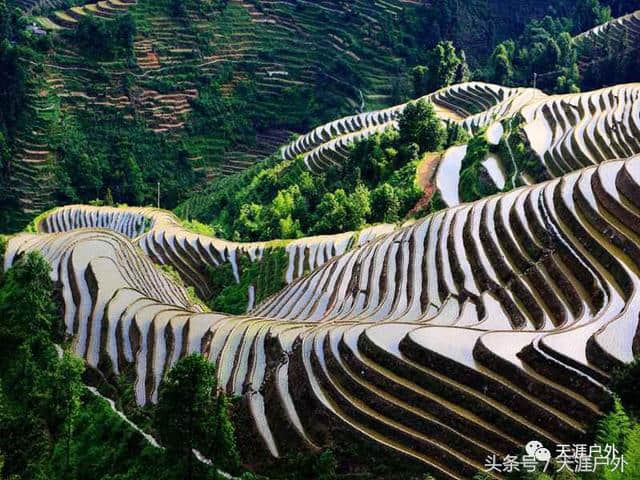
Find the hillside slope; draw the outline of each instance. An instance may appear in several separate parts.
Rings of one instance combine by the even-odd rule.
[[[401,0],[378,2],[257,2],[233,0],[220,10],[204,2],[104,0],[71,7],[55,1],[9,1],[49,30],[42,54],[31,61],[40,67],[27,73],[32,80],[37,80],[50,91],[24,109],[25,122],[9,138],[16,164],[38,160],[18,144],[21,139],[31,143],[28,149],[48,158],[55,174],[53,186],[39,193],[28,175],[18,175],[9,183],[17,200],[3,212],[11,220],[5,229],[18,230],[36,213],[52,205],[108,199],[131,204],[155,204],[157,181],[162,182],[163,206],[172,208],[214,177],[241,171],[274,152],[294,135],[341,116],[388,107],[405,100],[410,94],[409,69],[428,60],[430,50],[440,39],[452,40],[473,65],[482,66],[489,52],[501,39],[518,36],[529,19],[567,13],[553,2],[538,0],[516,1],[508,10],[499,2],[458,2],[443,0],[426,4]],[[31,109],[51,111],[54,131],[34,140],[32,124],[40,122]],[[88,157],[80,174],[73,167],[85,153]],[[118,48],[104,48],[110,36],[122,43]],[[88,17],[107,21],[105,26],[92,24]],[[123,187],[121,177],[132,178],[131,184]],[[38,198],[31,200],[26,192],[37,192]],[[43,180],[47,175],[31,176]]]
[[[395,1],[370,7],[362,3],[348,6],[331,2],[298,5],[281,1],[265,10],[239,1],[230,2],[223,11],[205,11],[190,3],[180,15],[173,12],[170,2],[121,3],[114,0],[60,11],[43,11],[38,21],[51,32],[54,46],[33,60],[43,67],[29,70],[28,78],[50,88],[50,93],[30,103],[29,109],[44,109],[56,115],[54,126],[65,131],[62,138],[50,131],[34,144],[39,152],[49,151],[58,174],[51,193],[36,208],[20,207],[22,213],[11,228],[20,228],[32,214],[56,204],[105,198],[109,189],[116,202],[149,203],[155,198],[154,184],[163,180],[163,204],[172,207],[209,178],[241,170],[262,159],[291,137],[292,130],[303,131],[312,125],[372,105],[390,104],[391,85],[405,70],[407,60],[382,38],[383,25],[394,23],[403,9],[416,10],[415,4]],[[88,48],[94,40],[76,33],[92,14],[112,25],[119,19],[138,33],[117,53],[103,54]],[[141,183],[133,193],[94,165],[85,165],[89,179],[75,173],[72,166],[85,153],[114,172],[123,164],[126,177],[132,160],[141,171]],[[11,136],[17,164],[22,151],[17,139],[30,140],[37,117],[25,111],[26,122]],[[20,204],[31,201],[24,192],[35,191],[27,176],[9,182]],[[86,189],[86,183],[96,183],[96,189]],[[170,167],[179,164],[180,176]],[[150,165],[151,151],[158,161]]]
[[[561,176],[575,170],[611,159],[622,158],[640,153],[640,145],[637,139],[640,131],[639,84],[626,84],[584,93],[552,95],[530,88],[508,88],[480,82],[470,82],[444,88],[420,99],[432,105],[436,117],[448,125],[447,131],[465,131],[469,138],[460,137],[444,145],[451,147],[442,152],[430,155],[420,152],[421,161],[394,166],[411,174],[403,177],[404,184],[412,183],[424,158],[434,157],[434,174],[420,187],[429,196],[425,199],[415,198],[402,214],[414,215],[424,211],[424,201],[430,202],[431,209],[453,206],[499,192]],[[365,172],[362,181],[370,188],[371,206],[381,187],[367,183],[377,170],[397,158],[405,146],[396,138],[406,136],[399,127],[409,104],[402,104],[395,107],[342,118],[316,128],[281,148],[282,163],[253,171],[251,175],[234,178],[234,191],[219,195],[224,186],[214,182],[201,193],[194,195],[176,210],[181,215],[215,225],[223,235],[237,234],[233,229],[243,227],[240,221],[227,226],[225,222],[239,210],[234,194],[253,185],[258,192],[271,187],[275,196],[288,194],[293,187],[277,180],[292,175],[313,175],[321,186],[325,178],[351,179]],[[257,194],[251,194],[247,201],[256,202],[256,209],[272,208]],[[345,180],[336,184],[351,194],[351,184]],[[294,210],[291,220],[304,223]],[[387,158],[379,152],[390,149],[392,153]],[[259,221],[244,210],[244,214],[252,221]],[[297,188],[306,192],[301,180]],[[363,154],[367,161],[357,163]],[[412,208],[419,200],[420,209]]]
[[[219,384],[234,394],[243,395],[266,450],[276,456],[301,443],[309,448],[338,441],[343,429],[418,461],[443,478],[468,478],[480,469],[488,453],[504,454],[536,437],[552,443],[574,442],[584,436],[586,427],[606,409],[610,400],[605,386],[613,368],[631,360],[638,351],[638,230],[640,158],[602,163],[545,183],[443,211],[333,259],[240,318],[203,312],[189,303],[184,291],[154,269],[125,236],[103,230],[82,229],[52,234],[19,235],[9,240],[5,257],[5,269],[22,253],[39,249],[54,266],[53,278],[62,282],[67,329],[73,334],[75,351],[94,366],[105,356],[118,371],[131,362],[136,370],[135,392],[139,404],[155,400],[162,373],[186,352],[201,351],[219,365]],[[90,209],[86,217],[107,226],[114,211]],[[133,224],[141,225],[139,216],[122,217]],[[76,216],[71,209],[59,219]]]
[[[194,232],[182,226],[178,218],[168,212],[150,208],[129,208],[95,207],[72,205],[53,210],[38,222],[37,230],[46,233],[57,233],[83,228],[106,228],[130,238],[148,256],[157,264],[170,266],[176,270],[185,283],[196,288],[201,298],[208,299],[211,294],[208,269],[230,264],[235,281],[240,282],[242,257],[247,257],[252,262],[261,262],[266,251],[272,248],[282,248],[286,253],[286,266],[282,273],[287,285],[335,257],[343,254],[355,246],[369,242],[396,229],[395,225],[378,225],[355,232],[345,232],[335,235],[308,237],[296,240],[246,243],[228,241]]]

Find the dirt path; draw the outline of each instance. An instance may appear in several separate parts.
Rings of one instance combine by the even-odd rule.
[[[417,168],[416,175],[416,182],[423,192],[423,196],[422,197],[411,210],[408,214],[409,216],[414,214],[427,207],[435,191],[434,179],[436,171],[442,157],[441,153],[426,153]]]

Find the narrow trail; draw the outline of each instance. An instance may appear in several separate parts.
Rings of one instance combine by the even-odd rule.
[[[143,436],[147,443],[153,447],[163,450],[164,449],[153,436],[150,435],[141,429],[117,408],[114,401],[103,395],[94,387],[86,386],[87,390],[91,392],[93,395],[98,397],[107,402],[113,411],[128,425]],[[193,454],[198,461],[208,466],[213,467],[214,465],[212,461],[204,456],[202,453],[195,449],[193,449]],[[218,474],[227,479],[233,479],[237,478],[226,472],[216,469]]]
[[[363,94],[361,89],[358,88],[357,90],[361,100],[361,102],[358,113],[364,113],[366,109],[366,103],[365,98]]]
[[[107,397],[103,395],[94,387],[86,386],[87,390],[91,392],[95,396],[100,398],[107,402],[113,411],[128,425],[143,436],[146,441],[152,446],[156,448],[164,450],[164,448],[159,444],[155,438],[142,430],[119,410],[117,408],[114,401]]]
[[[512,123],[515,118],[511,117],[508,122],[507,134],[505,138],[505,143],[511,159],[513,166],[513,174],[511,178],[511,189],[516,189],[516,178],[518,174],[518,169],[512,149],[511,150],[510,140],[512,133]]]

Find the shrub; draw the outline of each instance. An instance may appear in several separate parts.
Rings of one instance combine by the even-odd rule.
[[[209,302],[210,308],[215,311],[233,314],[242,314],[246,312],[248,301],[248,289],[252,284],[255,288],[255,304],[277,292],[285,286],[285,272],[288,265],[288,257],[283,246],[272,246],[265,249],[260,261],[252,262],[247,255],[242,255],[238,260],[240,281],[236,282],[230,263],[226,263],[218,267],[210,268],[209,275],[213,294]]]
[[[162,443],[167,449],[168,454],[181,464],[187,479],[195,478],[196,466],[194,462],[193,448],[201,451],[204,455],[215,459],[227,468],[236,469],[240,463],[235,445],[234,428],[229,420],[227,399],[217,389],[215,368],[202,354],[192,354],[178,361],[160,387],[158,404],[155,417],[155,425],[159,433]]]
[[[133,46],[134,40],[137,30],[135,20],[131,14],[127,14],[119,16],[114,20],[110,21],[98,18],[92,15],[85,15],[79,20],[76,28],[69,35],[73,35],[73,39],[85,53],[85,54],[98,60],[111,59],[117,56],[129,56],[133,54]]]
[[[619,396],[622,403],[636,418],[640,418],[640,397],[638,394],[638,385],[640,382],[640,359],[636,359],[635,361],[619,369],[614,373],[611,385],[611,389]]]

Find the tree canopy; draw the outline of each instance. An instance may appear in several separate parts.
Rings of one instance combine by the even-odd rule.
[[[58,317],[58,310],[53,297],[54,288],[49,276],[50,267],[38,253],[30,253],[15,264],[4,276],[0,290],[0,341],[3,345],[0,361],[0,454],[4,456],[3,475],[18,475],[23,479],[64,478],[71,465],[70,444],[73,433],[73,421],[79,407],[79,399],[83,388],[81,378],[84,368],[82,361],[55,345],[63,339]],[[53,468],[52,456],[55,442],[61,442],[64,459],[57,470]],[[10,387],[3,390],[2,385]]]
[[[198,466],[195,462],[193,451],[197,450],[210,457],[218,464],[230,469],[236,469],[239,464],[235,443],[234,429],[228,417],[228,402],[225,396],[217,390],[215,367],[200,354],[192,354],[180,360],[172,369],[160,387],[158,404],[154,420],[162,443],[167,449],[170,455],[183,465],[186,479],[191,480],[195,477]]]
[[[112,59],[118,55],[128,56],[132,54],[134,39],[137,32],[137,26],[135,20],[131,14],[119,15],[116,19],[109,21],[90,15],[83,15],[79,21],[77,26],[70,35],[74,35],[74,41],[89,55],[99,60]]]
[[[412,73],[414,89],[414,96],[419,97],[453,84],[468,81],[471,76],[464,51],[457,49],[451,41],[441,41],[431,50],[426,55],[427,61],[424,65],[420,65],[413,68]]]
[[[311,234],[328,234],[360,229],[366,224],[401,220],[423,195],[415,180],[417,165],[423,153],[439,150],[460,139],[456,129],[447,129],[442,121],[438,119],[432,105],[423,100],[408,105],[400,119],[398,131],[391,129],[356,143],[341,164],[317,174],[310,173],[301,158],[286,163],[274,158],[237,176],[213,181],[202,195],[196,196],[178,208],[178,214],[211,224],[217,235],[236,240],[268,240],[276,238],[296,238]]]

